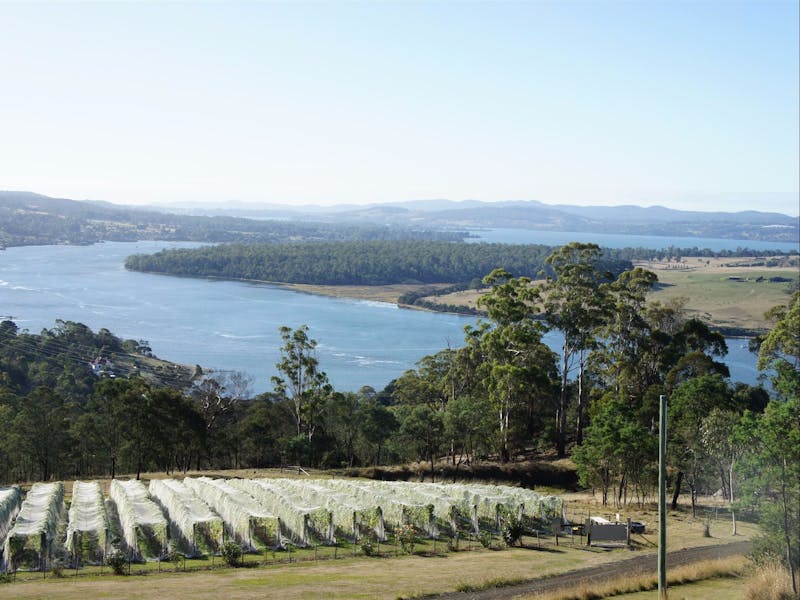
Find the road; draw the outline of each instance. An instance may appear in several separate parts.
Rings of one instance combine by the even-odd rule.
[[[595,583],[627,576],[649,573],[657,574],[657,553],[649,552],[627,559],[595,567],[590,567],[544,578],[534,579],[517,585],[471,592],[455,592],[432,596],[437,600],[504,600],[520,595],[555,591],[564,588],[571,588],[587,583]],[[717,559],[746,554],[752,546],[750,541],[741,541],[722,545],[688,548],[667,553],[667,568],[689,564],[700,561]]]

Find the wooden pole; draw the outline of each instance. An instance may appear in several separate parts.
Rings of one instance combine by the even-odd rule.
[[[660,395],[659,456],[659,521],[658,578],[659,599],[664,600],[668,598],[667,588],[666,541],[667,543],[666,526],[666,450],[667,428],[667,401],[665,395]]]

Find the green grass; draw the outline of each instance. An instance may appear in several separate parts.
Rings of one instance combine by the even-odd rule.
[[[669,600],[718,600],[723,598],[727,600],[745,600],[745,585],[742,579],[736,578],[717,578],[699,582],[681,585],[668,586]],[[652,600],[658,595],[651,591],[632,593],[613,596],[614,600]]]
[[[739,269],[733,267],[709,272],[701,271],[656,270],[662,286],[650,295],[651,299],[665,302],[678,297],[687,297],[686,307],[690,315],[698,317],[720,327],[748,329],[766,329],[770,325],[762,315],[773,306],[786,304],[792,291],[798,282],[798,271],[777,269]],[[771,277],[783,277],[792,281],[784,283],[772,283],[767,280]],[[730,280],[729,277],[742,277],[741,281]],[[757,281],[760,276],[763,280]]]

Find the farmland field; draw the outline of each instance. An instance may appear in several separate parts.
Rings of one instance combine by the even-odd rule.
[[[800,269],[796,264],[791,266],[748,266],[762,261],[757,259],[705,258],[683,258],[681,263],[658,261],[642,261],[635,265],[654,271],[658,275],[659,285],[648,297],[652,300],[667,302],[679,298],[685,298],[688,317],[697,317],[715,327],[731,330],[766,330],[771,325],[764,318],[764,312],[773,307],[787,302],[800,277]],[[444,295],[427,297],[431,301],[446,305],[459,305],[475,308],[477,299],[483,294],[473,289]],[[785,281],[769,281],[779,277]]]

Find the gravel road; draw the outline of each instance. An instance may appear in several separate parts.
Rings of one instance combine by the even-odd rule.
[[[558,589],[574,587],[586,583],[596,583],[615,578],[646,573],[657,574],[657,553],[650,552],[627,559],[595,567],[590,567],[544,578],[536,579],[509,587],[495,588],[474,592],[454,592],[430,597],[438,600],[505,600],[519,595],[554,591]],[[667,553],[667,564],[668,568],[706,560],[710,560],[745,554],[751,550],[751,544],[748,540],[721,545],[689,548]]]

